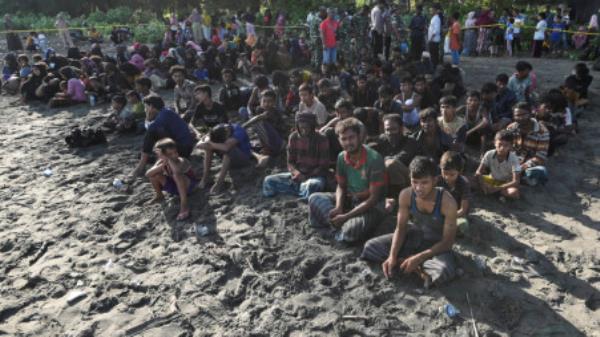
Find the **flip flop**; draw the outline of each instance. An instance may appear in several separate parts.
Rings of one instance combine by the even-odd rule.
[[[190,213],[189,209],[188,211],[182,212],[179,213],[176,218],[177,221],[183,221],[189,218],[190,214]]]

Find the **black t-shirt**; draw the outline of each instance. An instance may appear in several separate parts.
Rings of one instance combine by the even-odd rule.
[[[219,99],[221,103],[228,110],[232,111],[237,109],[242,106],[241,97],[241,92],[239,87],[235,84],[231,84],[223,87],[220,92]]]
[[[221,123],[228,123],[228,118],[224,106],[217,102],[213,102],[210,110],[205,107],[204,104],[199,104],[191,120],[192,125],[197,126],[206,126],[211,128]]]

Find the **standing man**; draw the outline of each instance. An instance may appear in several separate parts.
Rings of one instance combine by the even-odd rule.
[[[324,7],[321,7],[317,13],[311,13],[307,18],[307,23],[309,31],[309,44],[311,51],[311,64],[313,68],[318,69],[321,63],[323,53],[322,46],[323,48],[323,43],[321,39],[320,26],[323,20],[326,16],[326,12]]]
[[[375,60],[377,59],[379,54],[383,53],[383,45],[384,23],[385,0],[378,0],[377,4],[371,11],[371,30],[372,46]]]
[[[327,65],[332,64],[336,65],[337,52],[337,48],[336,33],[339,27],[338,21],[334,19],[335,14],[334,10],[331,8],[327,10],[327,18],[320,24],[319,28],[322,44],[323,42],[323,73],[326,73]]]
[[[369,7],[365,5],[360,12],[352,17],[352,35],[354,42],[354,54],[357,56],[361,56],[361,49],[368,47],[368,40],[370,21],[369,11]]]
[[[428,30],[428,47],[430,54],[432,63],[435,69],[439,63],[440,50],[441,34],[441,19],[439,14],[441,9],[439,4],[434,4],[432,8],[432,18],[431,18]]]
[[[422,53],[424,50],[424,44],[426,28],[426,18],[422,15],[423,7],[421,4],[416,7],[416,13],[411,20],[409,27],[410,31],[411,47],[411,60],[416,61],[420,60]]]
[[[385,194],[385,169],[383,159],[379,153],[362,144],[362,123],[355,118],[349,118],[339,122],[336,126],[336,133],[344,151],[338,155],[336,170],[336,178],[338,185],[335,193],[314,193],[309,198],[309,222],[312,227],[325,227],[332,226],[339,231],[336,237],[338,241],[352,243],[366,239],[383,217],[383,201]]]

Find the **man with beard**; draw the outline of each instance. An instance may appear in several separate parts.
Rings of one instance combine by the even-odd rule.
[[[399,267],[404,273],[409,274],[415,272],[423,279],[425,288],[445,282],[453,278],[456,273],[456,262],[452,250],[457,228],[456,222],[457,212],[457,205],[451,194],[440,187],[435,187],[437,179],[437,166],[430,158],[418,156],[414,159],[409,166],[411,186],[404,189],[399,196],[399,209],[397,219],[397,226],[394,233],[381,236],[370,240],[365,244],[361,257],[365,260],[382,264],[383,273],[387,279],[391,277],[395,268]],[[409,218],[413,226],[409,230]]]
[[[390,212],[393,208],[397,197],[402,189],[408,186],[410,182],[409,177],[408,167],[410,163],[415,156],[418,149],[417,143],[414,139],[404,135],[403,130],[402,116],[398,114],[388,114],[383,117],[384,130],[384,134],[380,135],[371,146],[384,157],[385,167],[387,173],[389,186],[386,202],[386,211]]]
[[[316,116],[309,113],[301,113],[296,116],[296,130],[290,135],[287,150],[287,159],[289,172],[270,175],[265,178],[262,188],[263,195],[266,197],[273,197],[278,194],[290,194],[306,199],[313,193],[322,191],[326,184],[326,178],[329,166],[329,143],[326,137],[316,131]]]
[[[550,137],[548,129],[542,124],[531,117],[531,106],[527,103],[521,102],[516,105],[513,110],[513,123],[507,126],[507,130],[514,135],[513,146],[521,165],[521,171],[524,175],[523,179],[528,185],[533,186],[547,181],[547,171],[544,165],[547,158],[548,150],[550,142]]]
[[[309,197],[309,222],[312,227],[325,227],[332,226],[337,230],[336,241],[351,243],[366,239],[383,217],[383,202],[385,183],[385,170],[383,158],[377,152],[362,144],[363,125],[355,118],[348,118],[336,124],[336,133],[344,151],[339,154],[336,169],[336,178],[338,185],[335,193],[315,193]]]

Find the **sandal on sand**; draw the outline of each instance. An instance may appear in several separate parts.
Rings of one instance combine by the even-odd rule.
[[[176,220],[179,221],[183,221],[189,218],[190,214],[190,213],[189,209],[188,211],[181,212],[177,215]]]

